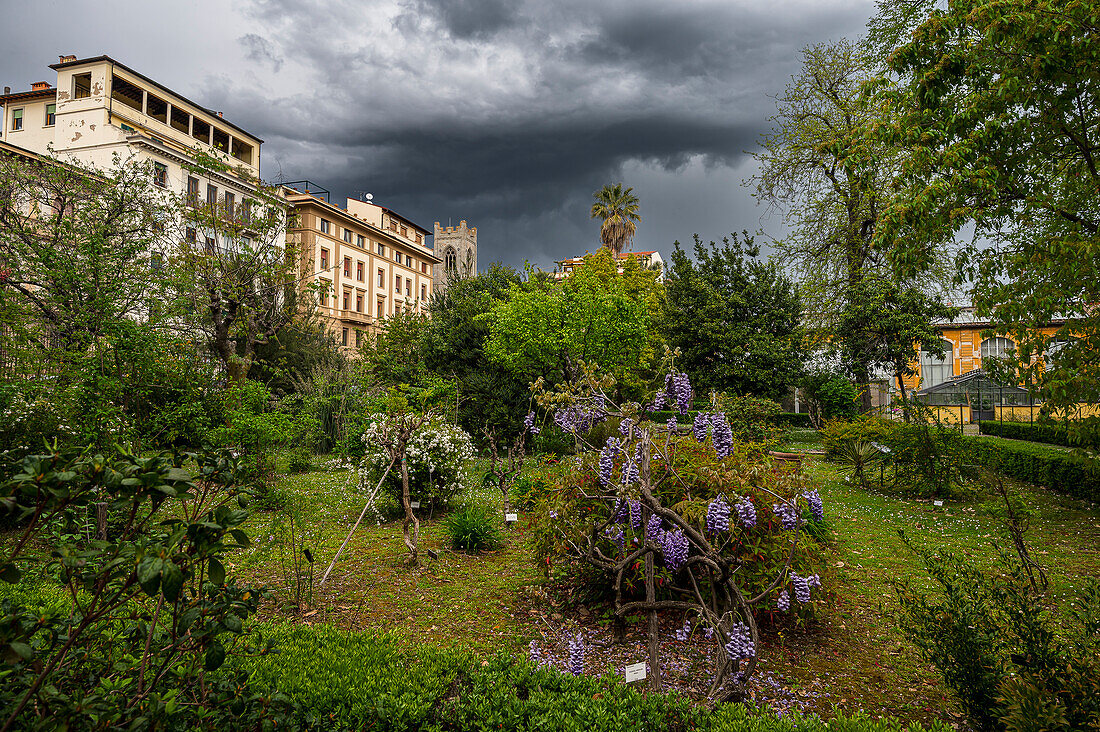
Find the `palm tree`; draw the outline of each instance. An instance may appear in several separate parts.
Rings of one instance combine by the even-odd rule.
[[[602,243],[610,249],[613,255],[618,256],[632,239],[636,229],[636,222],[641,219],[638,213],[639,200],[632,192],[632,187],[624,188],[622,183],[607,185],[593,194],[596,201],[591,208],[591,218],[603,218],[600,233]]]

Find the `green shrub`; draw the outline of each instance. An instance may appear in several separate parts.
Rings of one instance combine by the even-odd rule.
[[[452,512],[446,518],[445,527],[453,548],[472,554],[498,548],[502,543],[500,523],[501,516],[483,505],[470,504]]]
[[[970,437],[964,439],[967,449],[972,452],[979,463],[1013,478],[1092,502],[1100,502],[1100,462],[1069,452],[1064,452],[1034,444],[998,442],[992,439]]]
[[[778,403],[769,399],[745,396],[732,396],[721,394],[716,399],[716,405],[725,415],[735,440],[743,442],[753,442],[773,446],[778,443],[784,431],[777,423],[781,408]]]
[[[978,462],[965,437],[956,429],[942,423],[922,419],[906,424],[899,424],[881,439],[891,451],[887,456],[892,467],[890,488],[903,495],[915,497],[964,498],[970,493],[978,472]]]
[[[827,422],[821,430],[822,442],[827,456],[831,458],[836,456],[842,443],[858,440],[865,442],[883,442],[900,424],[877,416],[863,416],[849,420],[835,419]]]
[[[782,412],[775,416],[776,424],[789,427],[798,428],[811,428],[812,424],[808,413],[790,413]]]
[[[288,451],[287,456],[287,468],[289,472],[295,474],[306,473],[310,471],[312,467],[313,458],[312,451],[304,447],[296,447]]]
[[[1070,422],[1046,422],[1026,423],[991,421],[983,421],[979,423],[980,432],[987,435],[1019,440],[1071,447],[1096,449],[1097,445],[1097,433],[1098,421],[1096,417]]]

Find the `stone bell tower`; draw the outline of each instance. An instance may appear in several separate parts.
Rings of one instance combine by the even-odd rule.
[[[433,292],[442,292],[448,283],[458,278],[476,275],[478,270],[477,259],[477,228],[468,226],[466,221],[462,220],[457,227],[453,226],[442,227],[438,221],[434,225],[434,253],[444,261],[433,266]]]

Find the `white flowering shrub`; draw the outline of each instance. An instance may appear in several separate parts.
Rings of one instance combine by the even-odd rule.
[[[474,457],[473,440],[464,430],[440,420],[433,420],[416,431],[409,440],[406,451],[412,500],[436,504],[445,503],[461,490],[467,477],[467,466]],[[364,445],[364,453],[360,463],[359,472],[361,485],[371,485],[379,479],[389,464],[390,459],[378,440],[382,423],[379,419],[371,422],[361,438]],[[400,465],[395,463],[384,483],[385,492],[400,499],[401,481]]]

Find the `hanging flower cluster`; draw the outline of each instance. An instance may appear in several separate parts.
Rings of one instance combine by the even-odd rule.
[[[570,639],[568,646],[568,666],[569,672],[576,676],[583,675],[586,650],[583,634],[579,631],[576,636]]]
[[[754,504],[748,497],[745,497],[734,506],[741,524],[746,528],[751,528],[757,525],[757,516]]]
[[[666,377],[665,390],[669,399],[675,402],[678,410],[681,414],[685,414],[690,410],[693,398],[693,391],[688,378],[686,374],[682,373],[670,374]]]
[[[556,410],[554,414],[554,422],[565,432],[576,434],[585,434],[597,423],[601,421],[607,416],[602,410],[574,405],[570,405]]]
[[[729,520],[730,508],[721,494],[709,503],[706,519],[707,530],[712,533],[729,530],[730,524]]]
[[[811,515],[816,523],[824,520],[824,515],[823,502],[817,489],[815,488],[802,494],[805,499],[810,509]]]
[[[619,443],[617,438],[610,436],[600,453],[598,468],[598,477],[601,485],[608,486],[611,482],[614,469],[614,461],[619,452]]]
[[[529,432],[533,435],[538,435],[540,431],[540,428],[534,425],[535,419],[535,412],[531,411],[526,416],[523,423],[524,425],[524,430]]]
[[[731,629],[730,634],[730,638],[725,647],[725,649],[730,659],[736,662],[745,659],[749,659],[755,657],[755,649],[748,626],[742,622],[738,622]]]
[[[780,520],[782,525],[785,530],[793,530],[798,526],[799,516],[797,505],[785,501],[779,503],[773,504],[773,510],[775,514]]]

